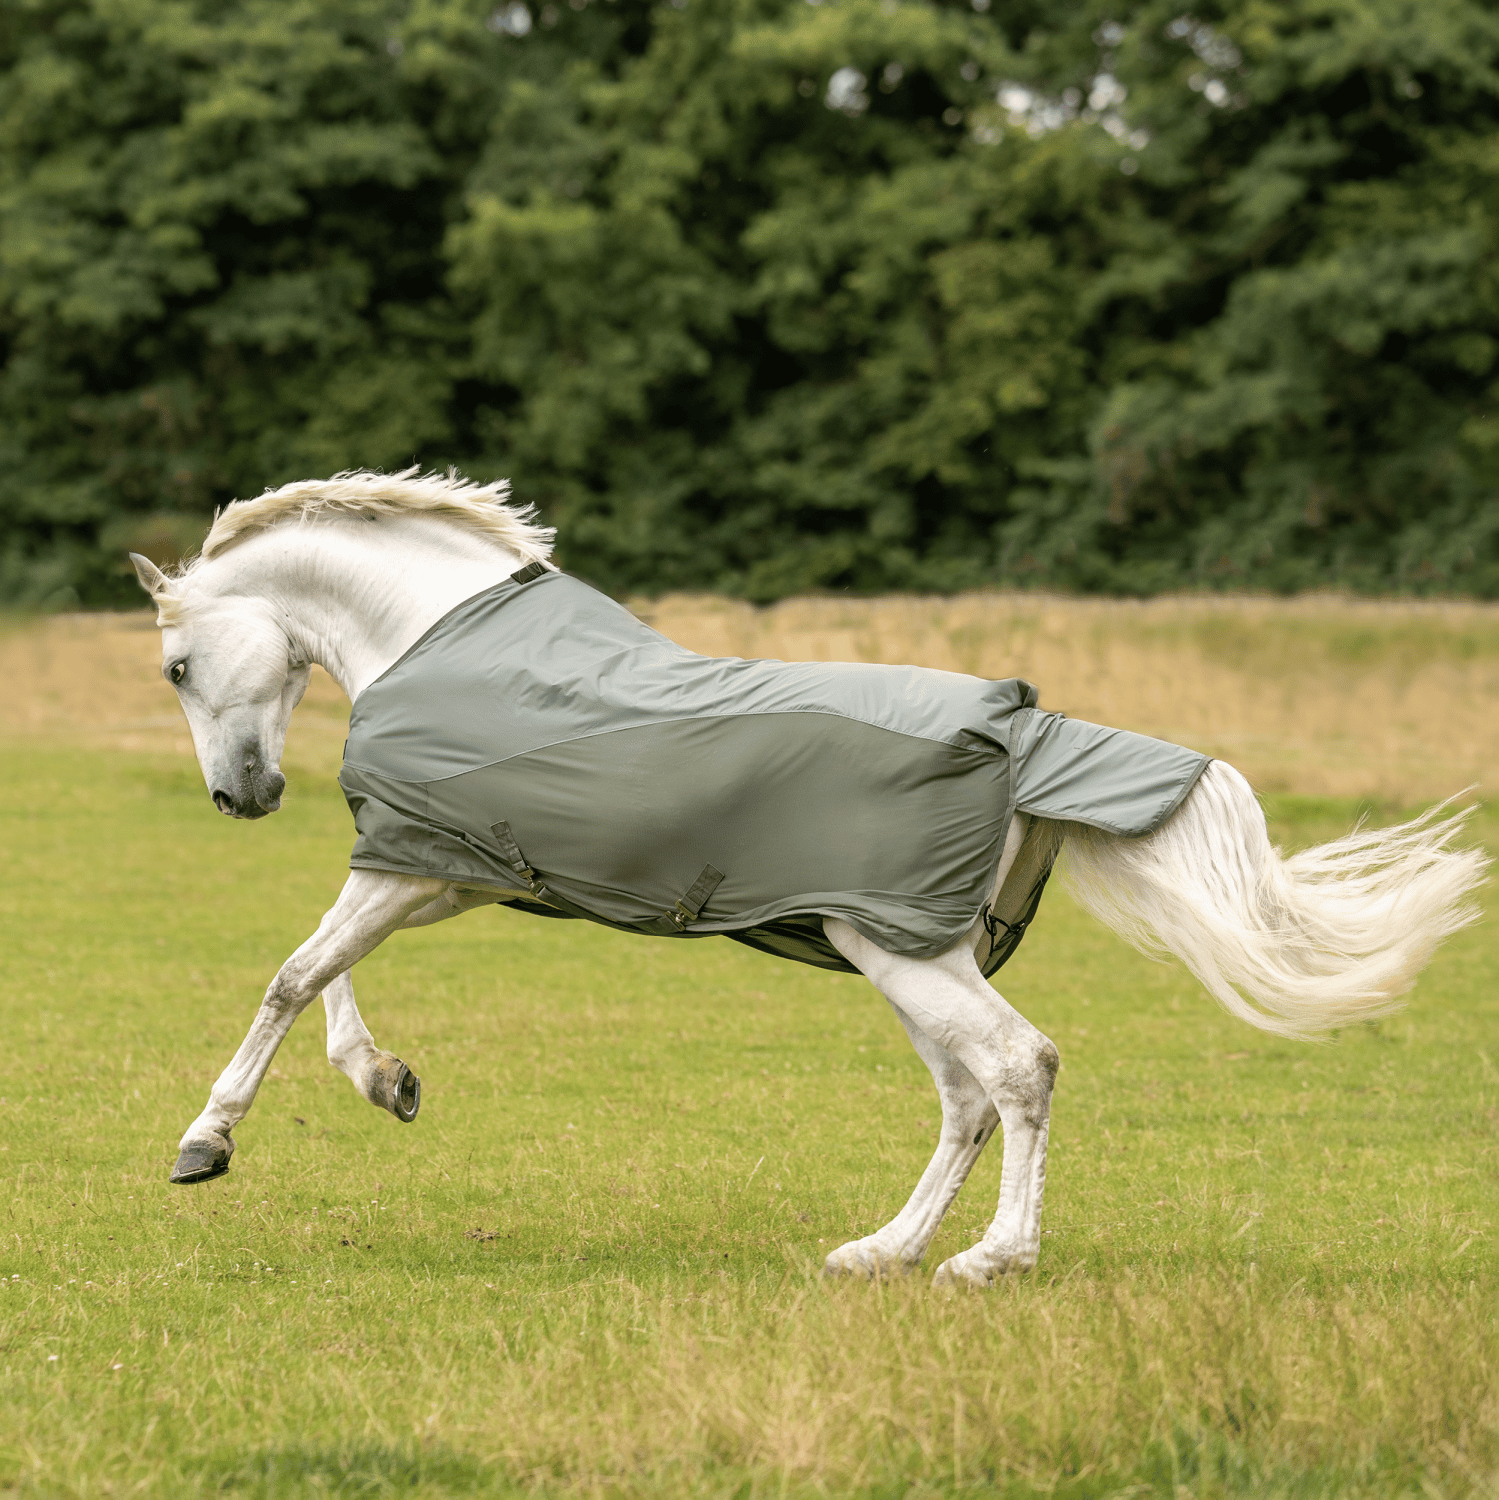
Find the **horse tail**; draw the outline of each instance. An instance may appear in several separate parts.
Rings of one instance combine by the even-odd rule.
[[[1356,829],[1346,836],[1286,858],[1269,841],[1263,811],[1245,778],[1224,762],[1214,761],[1176,812],[1153,834],[1130,839],[1069,823],[1063,855],[1063,875],[1080,905],[1146,953],[1174,953],[1229,1012],[1268,1032],[1300,1038],[1392,1012],[1442,939],[1476,920],[1479,909],[1468,899],[1482,883],[1489,860],[1479,849],[1452,847],[1472,808],[1449,814],[1446,803],[1407,823],[1377,830]]]

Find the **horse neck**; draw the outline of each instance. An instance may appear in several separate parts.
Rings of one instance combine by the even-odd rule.
[[[224,563],[239,561],[239,587],[251,586],[276,608],[296,660],[321,665],[353,701],[435,623],[464,600],[497,583],[521,566],[519,554],[443,520],[399,517],[372,524],[361,521],[276,526],[227,553]]]

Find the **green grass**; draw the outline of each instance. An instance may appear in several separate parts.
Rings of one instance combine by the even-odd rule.
[[[726,942],[664,942],[487,911],[395,939],[355,974],[366,1022],[423,1077],[423,1113],[412,1127],[374,1111],[324,1062],[321,1014],[300,1021],[238,1137],[231,1175],[196,1189],[167,1186],[176,1141],[244,1032],[266,980],[336,895],[352,829],[336,789],[295,780],[285,812],[256,826],[217,819],[189,763],[14,747],[0,758],[5,912],[0,1093],[0,1491],[44,1495],[558,1494],[595,1496],[1492,1495],[1499,1480],[1499,1289],[1494,1242],[1499,1163],[1499,1004],[1492,927],[1464,933],[1438,956],[1403,1015],[1322,1048],[1284,1043],[1229,1021],[1176,969],[1141,960],[1052,892],[1002,988],[1061,1048],[1042,1261],[1035,1275],[985,1294],[938,1295],[925,1279],[875,1286],[822,1283],[816,1271],[827,1249],[886,1220],[909,1192],[935,1139],[938,1116],[929,1080],[884,1005],[863,981],[775,962]],[[979,1236],[998,1192],[999,1151],[987,1153],[934,1245],[930,1267]],[[1352,806],[1285,799],[1272,809],[1278,837],[1296,843],[1346,827]]]

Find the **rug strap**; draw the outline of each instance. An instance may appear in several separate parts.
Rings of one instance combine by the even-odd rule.
[[[568,914],[626,931],[644,934],[672,936],[684,933],[689,924],[699,917],[703,908],[724,878],[722,872],[707,864],[686,893],[662,916],[645,923],[629,924],[611,922],[599,917],[551,891],[544,885],[521,851],[508,822],[500,821],[489,826],[504,861],[525,884],[529,892],[536,900]]]
[[[545,888],[539,885],[535,872],[525,859],[513,835],[508,822],[502,821],[491,825],[490,830],[498,845],[502,857],[510,867],[525,883],[531,893],[541,899]]]
[[[703,870],[685,895],[677,901],[667,915],[679,930],[683,930],[691,922],[696,920],[713,893],[725,877],[709,863]]]

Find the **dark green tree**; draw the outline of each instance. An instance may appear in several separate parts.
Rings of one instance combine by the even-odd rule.
[[[663,13],[652,46],[613,80],[577,75],[587,138],[566,181],[514,174],[499,153],[475,172],[467,220],[452,232],[455,286],[472,299],[476,361],[512,394],[493,411],[495,441],[563,525],[569,557],[618,587],[707,584],[766,598],[804,587],[950,587],[994,581],[1138,592],[1186,586],[1499,589],[1492,426],[1494,190],[1483,174],[1496,132],[1495,18],[1475,4],[1237,4],[1184,15],[1172,5],[952,8],[852,0],[818,6],[726,2]]]
[[[10,0],[0,12],[0,595],[47,602],[131,598],[121,561],[126,544],[166,553],[201,535],[214,505],[292,478],[352,467],[462,461],[473,455],[470,332],[447,291],[444,235],[463,210],[465,179],[487,144],[500,99],[538,79],[543,87],[589,53],[587,37],[544,38],[523,51],[486,24],[488,9],[433,0],[400,14],[373,0]],[[600,52],[617,46],[628,15],[590,27]]]
[[[562,528],[563,561],[613,590],[715,586],[762,600],[805,588],[953,588],[993,582],[1140,593],[1189,586],[1499,591],[1499,438],[1489,418],[1499,305],[1494,279],[1499,18],[1471,0],[1112,5],[890,0],[553,0],[536,11],[517,1],[417,0],[402,10],[361,0],[42,0],[0,7],[0,589],[14,598],[119,598],[118,545],[149,537],[165,550],[231,495],[346,466],[455,463],[484,477],[505,473]]]

